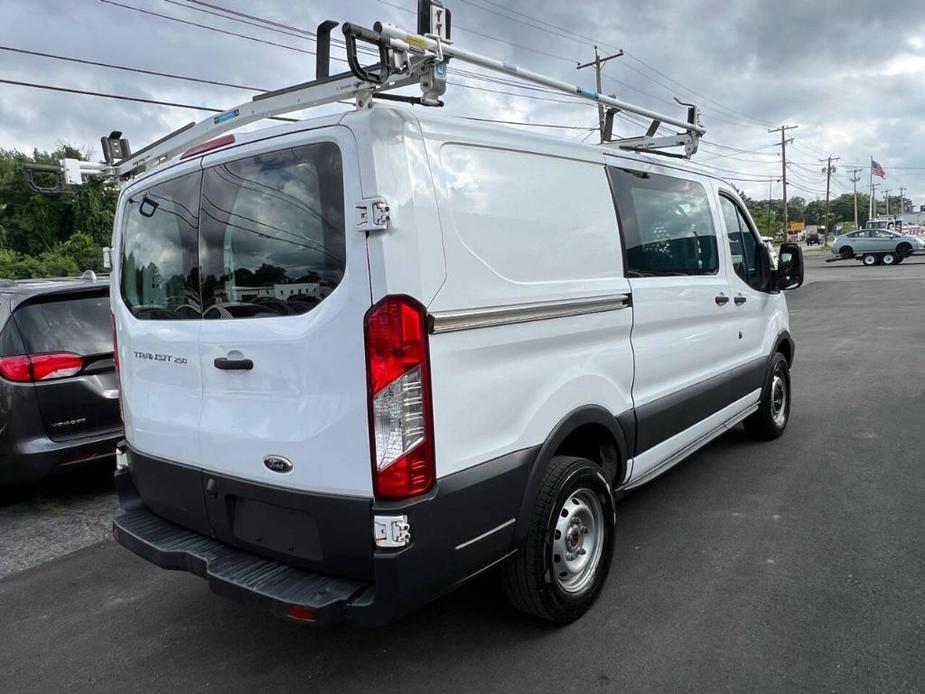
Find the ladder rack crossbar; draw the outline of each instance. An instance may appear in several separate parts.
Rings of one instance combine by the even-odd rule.
[[[687,132],[698,135],[703,135],[705,130],[702,126],[628,103],[615,98],[586,89],[568,82],[549,77],[508,63],[459,48],[454,45],[416,34],[410,34],[398,27],[387,24],[377,25],[377,30],[385,37],[402,43],[392,45],[400,46],[403,44],[417,50],[423,49],[434,55],[441,53],[445,58],[453,58],[567,93],[580,96],[591,101],[680,128]]]

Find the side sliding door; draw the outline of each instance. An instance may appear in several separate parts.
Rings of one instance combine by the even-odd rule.
[[[731,395],[729,376],[733,369],[737,338],[725,254],[721,253],[717,237],[719,222],[705,185],[693,177],[672,176],[611,166],[609,170],[624,246],[624,268],[632,290],[634,318],[631,337],[635,361],[633,396],[637,422],[636,448],[631,483],[653,475],[722,422],[723,410],[729,406]]]

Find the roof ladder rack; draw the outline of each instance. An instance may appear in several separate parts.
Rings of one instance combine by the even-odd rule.
[[[446,90],[447,62],[453,60],[466,63],[601,104],[606,108],[604,143],[623,149],[690,158],[697,150],[699,141],[705,131],[699,120],[699,111],[694,105],[677,102],[687,108],[686,119],[661,114],[573,84],[463,49],[451,41],[451,12],[438,0],[418,0],[418,32],[410,32],[396,26],[377,22],[372,29],[346,23],[342,27],[350,72],[329,75],[331,31],[338,23],[328,20],[317,27],[316,80],[255,96],[252,100],[198,122],[188,124],[133,154],[127,140],[117,131],[101,139],[106,163],[96,163],[65,159],[58,165],[25,164],[25,175],[31,186],[42,192],[66,191],[85,182],[89,177],[102,177],[119,183],[237,128],[253,122],[348,99],[354,99],[358,109],[372,108],[373,97],[406,101],[425,106],[443,106],[441,99]],[[613,138],[614,116],[621,112],[650,120],[649,128],[638,137]],[[421,89],[420,96],[395,95],[387,92],[414,85]],[[360,46],[373,49],[378,61],[372,64],[363,64]],[[658,136],[658,131],[662,125],[678,129],[675,134]],[[53,183],[44,185],[37,183],[35,175],[52,177]],[[670,153],[661,150],[682,147],[682,153]]]

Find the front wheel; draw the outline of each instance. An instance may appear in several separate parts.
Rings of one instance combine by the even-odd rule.
[[[758,410],[747,418],[744,423],[746,431],[755,438],[763,440],[769,440],[779,437],[784,431],[789,421],[791,402],[791,384],[788,360],[778,351],[774,356],[766,381],[763,388]]]
[[[907,257],[911,255],[913,251],[911,244],[907,242],[903,242],[897,245],[896,251],[899,256],[903,258]]]
[[[509,600],[517,609],[553,622],[566,623],[573,621],[585,613],[597,598],[608,575],[613,546],[614,504],[610,487],[599,466],[587,459],[556,455],[549,464],[533,506],[524,543],[504,567],[503,576],[504,588]]]
[[[839,250],[839,256],[845,259],[850,258],[854,256],[854,252],[852,246],[842,246]]]

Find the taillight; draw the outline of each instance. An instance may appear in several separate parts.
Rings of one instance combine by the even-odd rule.
[[[431,391],[425,309],[417,302],[408,296],[388,296],[374,306],[366,315],[365,326],[372,463],[376,498],[401,499],[428,491],[435,479],[435,471]]]
[[[64,378],[75,375],[83,369],[83,359],[78,355],[70,353],[50,353],[46,354],[13,356],[0,358],[0,374],[8,380],[16,382],[36,382]]]

